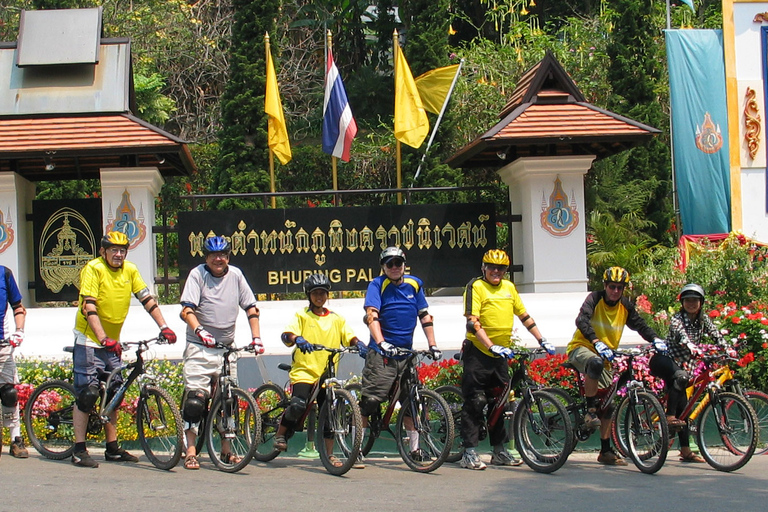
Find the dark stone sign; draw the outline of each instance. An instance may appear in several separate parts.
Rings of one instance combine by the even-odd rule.
[[[335,290],[364,290],[370,280],[380,274],[379,255],[386,246],[400,246],[407,254],[407,271],[424,280],[429,288],[463,286],[478,273],[483,252],[496,247],[496,224],[493,204],[473,204],[319,208],[190,212],[180,212],[178,222],[180,271],[183,279],[193,266],[203,262],[203,241],[207,236],[219,235],[228,237],[233,249],[230,263],[243,270],[255,293],[297,292],[302,290],[302,284],[307,275],[317,272],[327,273]]]
[[[99,242],[101,237],[102,213],[100,199],[82,199],[78,200],[33,200],[33,222],[35,261],[35,294],[37,302],[54,301],[73,301],[78,299],[80,271],[86,263],[98,255]]]

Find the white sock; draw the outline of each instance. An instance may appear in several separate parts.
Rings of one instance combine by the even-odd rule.
[[[409,438],[409,447],[411,452],[416,451],[419,447],[419,433],[416,431],[411,431],[405,430]]]

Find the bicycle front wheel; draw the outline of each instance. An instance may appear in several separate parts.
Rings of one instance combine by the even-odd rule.
[[[331,392],[329,391],[319,414],[316,439],[321,441],[317,443],[317,450],[323,464],[329,473],[337,476],[342,475],[349,471],[355,463],[359,453],[363,437],[362,418],[356,401],[348,390],[340,389],[335,389]]]
[[[578,440],[576,433],[576,429],[581,417],[580,418],[579,406],[574,398],[564,389],[552,387],[546,387],[541,390],[548,393],[560,401],[565,408],[568,414],[572,429],[572,431],[569,442],[568,453],[569,454],[574,450]]]
[[[50,380],[37,387],[33,392],[27,402],[24,411],[24,423],[31,443],[40,454],[49,459],[60,460],[70,457],[74,451],[75,439],[74,435],[73,414],[76,398],[73,385],[68,382],[60,380]]]
[[[463,439],[461,435],[461,417],[463,406],[463,396],[460,388],[452,385],[445,385],[433,389],[437,393],[445,400],[449,407],[454,421],[454,441],[446,461],[453,463],[458,462],[462,458],[464,449],[463,444]]]
[[[611,438],[614,445],[621,456],[626,458],[629,457],[629,448],[627,444],[627,437],[625,421],[629,412],[630,408],[629,400],[623,399],[614,409],[611,419]]]
[[[709,402],[702,412],[698,422],[697,441],[703,457],[714,468],[721,471],[734,471],[745,465],[753,455],[758,441],[757,420],[754,410],[742,396],[729,392],[718,392],[713,400]]]
[[[277,385],[270,383],[266,383],[261,386],[252,394],[257,407],[260,412],[262,425],[261,434],[256,452],[254,454],[255,459],[262,462],[269,462],[278,456],[281,451],[273,449],[273,443],[274,437],[278,429],[284,411],[287,405],[286,396],[283,390]]]
[[[144,452],[150,462],[159,469],[170,470],[178,464],[184,445],[183,423],[178,407],[167,391],[151,385],[143,386],[137,405],[136,417],[137,433]]]
[[[425,389],[419,389],[416,401],[410,397],[406,397],[398,414],[396,425],[396,443],[403,461],[414,471],[425,473],[433,471],[438,468],[445,462],[451,451],[454,435],[454,424],[449,405],[440,395],[431,390]]]
[[[746,390],[743,394],[755,412],[758,423],[758,432],[762,432],[764,436],[759,436],[758,444],[755,451],[754,455],[760,455],[768,452],[768,435],[768,394],[757,390]]]
[[[652,394],[645,392],[637,392],[636,400],[629,396],[622,401],[620,408],[626,403],[625,409],[623,435],[624,443],[627,448],[629,457],[640,471],[647,474],[655,473],[662,467],[666,459],[669,447],[669,432],[663,407]]]
[[[241,389],[231,386],[229,399],[222,394],[218,394],[211,407],[206,421],[205,432],[206,442],[209,456],[216,467],[221,471],[233,473],[238,471],[247,466],[253,457],[261,437],[261,415],[251,395]]]
[[[540,390],[532,391],[532,401],[525,398],[518,404],[513,420],[513,428],[516,448],[527,465],[536,472],[545,473],[551,473],[562,467],[568,457],[572,434],[572,429],[567,410],[559,399],[549,393]]]

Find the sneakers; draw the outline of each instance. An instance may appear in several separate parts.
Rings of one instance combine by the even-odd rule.
[[[606,465],[623,466],[627,466],[627,463],[618,455],[612,450],[601,452],[598,456],[597,461],[602,464]]]
[[[491,465],[508,466],[520,466],[523,462],[523,461],[514,457],[511,453],[506,450],[497,453],[493,453],[491,460]]]
[[[431,461],[431,458],[427,452],[420,448],[410,453],[410,457],[413,461],[418,462],[427,462]]]
[[[120,448],[116,453],[110,453],[109,451],[105,451],[105,460],[112,462],[138,462],[139,459],[135,456],[129,453],[125,449]]]
[[[460,463],[461,467],[474,470],[482,470],[486,469],[486,464],[482,462],[476,452],[469,452],[465,451]]]
[[[357,458],[353,466],[353,469],[364,469],[365,467],[365,459],[362,453],[359,453]]]
[[[273,449],[282,452],[287,451],[287,440],[285,436],[279,435],[281,436],[275,436],[273,442]]]
[[[583,419],[585,427],[591,429],[598,429],[601,425],[601,420],[597,415],[595,409],[589,409],[587,413],[585,414]]]
[[[87,451],[83,451],[79,452],[74,452],[71,460],[73,465],[82,467],[93,468],[98,468],[99,464],[93,459]]]
[[[28,458],[29,454],[27,449],[22,438],[18,436],[15,437],[10,446],[10,455],[16,458]]]

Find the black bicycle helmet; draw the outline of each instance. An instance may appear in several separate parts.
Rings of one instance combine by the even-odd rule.
[[[213,252],[222,252],[229,253],[231,250],[231,246],[228,240],[222,236],[214,236],[206,239],[203,246],[203,253],[207,255]]]
[[[312,274],[306,278],[303,285],[305,293],[308,298],[313,290],[320,288],[330,292],[331,287],[331,283],[326,275],[321,273],[315,273],[317,274]]]
[[[681,303],[683,299],[689,297],[693,297],[698,298],[703,303],[705,299],[705,293],[703,287],[695,283],[689,283],[684,286],[681,290],[679,296]]]

